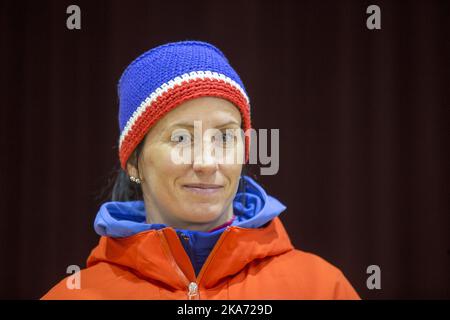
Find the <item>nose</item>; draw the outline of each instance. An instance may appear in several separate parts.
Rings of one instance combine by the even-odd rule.
[[[193,166],[194,171],[199,172],[207,173],[211,174],[218,170],[218,163],[216,158],[214,154],[214,144],[208,141],[203,141],[201,148],[194,149]]]

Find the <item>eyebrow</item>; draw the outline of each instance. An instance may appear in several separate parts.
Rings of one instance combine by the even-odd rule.
[[[169,127],[181,127],[190,128],[194,128],[194,124],[193,124],[189,122],[178,122],[173,124]],[[221,128],[226,127],[231,125],[235,125],[239,126],[239,123],[235,121],[230,121],[225,123],[224,123],[216,127],[217,128]]]

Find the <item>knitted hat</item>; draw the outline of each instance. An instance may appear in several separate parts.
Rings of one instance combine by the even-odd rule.
[[[183,41],[161,45],[146,52],[137,58],[125,69],[118,83],[118,93],[120,102],[119,111],[119,125],[120,129],[119,150],[119,157],[121,166],[125,171],[127,161],[133,151],[143,139],[150,128],[168,112],[187,100],[200,97],[209,96],[223,98],[234,104],[240,111],[242,118],[242,126],[244,131],[251,128],[249,99],[242,82],[235,70],[231,67],[227,59],[219,49],[208,43],[197,41]],[[248,162],[250,137],[245,135],[245,161]]]

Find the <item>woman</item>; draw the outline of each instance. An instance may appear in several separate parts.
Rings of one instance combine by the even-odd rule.
[[[258,183],[243,173],[243,161],[223,161],[228,159],[249,161],[250,136],[236,133],[251,129],[249,100],[241,80],[221,51],[210,44],[196,41],[185,41],[163,45],[146,52],[131,63],[121,76],[118,87],[120,103],[119,118],[120,129],[119,154],[121,169],[113,190],[112,201],[101,206],[94,223],[96,232],[101,236],[99,244],[91,253],[87,261],[87,267],[78,274],[80,281],[80,289],[69,289],[64,279],[45,295],[42,299],[359,299],[358,295],[340,271],[320,257],[294,249],[278,215],[287,208],[268,194]]]

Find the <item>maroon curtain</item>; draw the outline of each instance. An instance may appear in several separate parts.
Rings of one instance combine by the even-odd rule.
[[[87,255],[99,240],[92,227],[95,214],[107,195],[101,192],[118,163],[116,146],[118,135],[116,84],[121,72],[132,59],[149,48],[170,41],[194,39],[212,42],[223,50],[245,83],[252,102],[253,123],[256,128],[280,128],[280,168],[278,174],[258,178],[265,188],[288,207],[280,216],[297,248],[316,253],[341,269],[362,297],[368,299],[415,298],[450,298],[449,140],[450,3],[445,1],[82,1],[0,1],[1,155],[0,298],[38,298],[65,276],[68,265],[84,266]],[[368,30],[366,9],[372,3],[381,7],[381,30]],[[75,3],[81,8],[81,30],[68,30],[66,8]],[[374,264],[381,267],[381,290],[368,290],[366,267]]]

